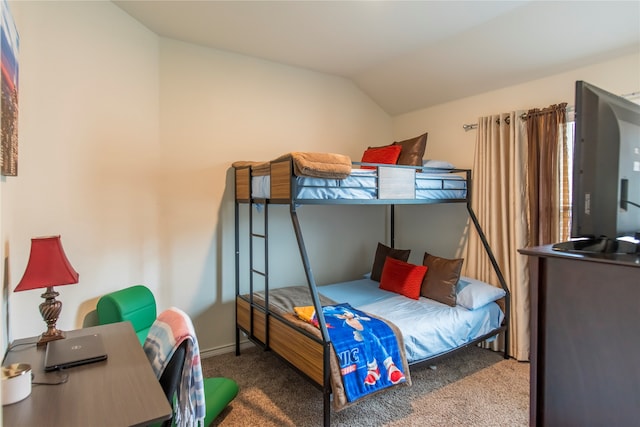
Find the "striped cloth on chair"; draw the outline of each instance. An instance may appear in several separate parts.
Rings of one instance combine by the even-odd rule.
[[[199,426],[203,425],[205,414],[205,405],[203,377],[198,343],[190,317],[180,309],[172,307],[161,313],[151,327],[143,347],[146,354],[157,377],[160,377],[175,351],[183,341],[187,340],[185,363],[182,372],[182,376],[178,390],[178,397],[177,404],[174,410],[175,424],[180,427],[187,426]]]

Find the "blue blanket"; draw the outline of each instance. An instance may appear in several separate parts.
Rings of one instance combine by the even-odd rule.
[[[348,304],[335,305],[322,307],[331,341],[337,355],[346,395],[348,402],[352,402],[368,394],[406,381],[401,356],[396,337],[392,329],[384,322],[352,307]]]

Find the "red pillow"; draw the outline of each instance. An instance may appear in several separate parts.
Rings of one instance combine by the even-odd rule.
[[[368,163],[393,164],[396,164],[402,150],[402,146],[398,145],[387,145],[389,146],[375,147],[369,147],[364,153],[361,162]],[[360,166],[364,169],[376,169],[372,166]]]
[[[419,299],[422,282],[427,271],[428,267],[410,264],[387,256],[383,269],[380,282],[380,289],[394,292],[416,300]]]

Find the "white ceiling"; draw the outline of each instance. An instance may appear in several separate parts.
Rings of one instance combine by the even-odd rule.
[[[389,114],[395,115],[540,78],[631,53],[640,54],[640,1],[321,1],[117,1],[113,2],[158,35],[210,47],[349,78]]]

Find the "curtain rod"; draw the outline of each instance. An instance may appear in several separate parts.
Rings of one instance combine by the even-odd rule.
[[[466,131],[472,130],[477,128],[478,124],[477,123],[475,124],[463,124],[463,129]],[[526,121],[527,115],[526,113],[522,113],[519,117],[521,119]],[[505,119],[506,124],[510,124],[510,118],[508,115]],[[500,119],[496,119],[497,124],[501,123],[500,122]]]
[[[640,98],[640,91],[636,91],[638,92],[634,92],[627,94],[622,95],[620,96],[626,99],[631,99]],[[474,123],[475,124],[463,124],[463,127],[462,125],[464,131],[469,131],[477,128],[478,124]],[[573,112],[575,108],[574,106],[567,106],[566,108],[567,112]],[[521,120],[526,120],[527,115],[528,114],[524,113],[520,115]],[[507,120],[507,124],[509,124],[509,121]]]

